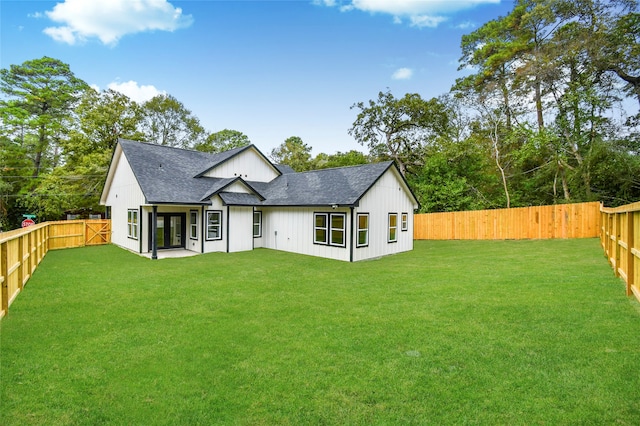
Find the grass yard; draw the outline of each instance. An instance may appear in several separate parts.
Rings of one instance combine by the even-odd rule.
[[[5,425],[119,424],[232,424],[236,425],[363,424],[640,424],[640,304],[624,295],[624,286],[608,266],[597,240],[417,242],[414,252],[353,264],[268,250],[150,261],[110,245],[50,252],[0,324],[0,422]]]

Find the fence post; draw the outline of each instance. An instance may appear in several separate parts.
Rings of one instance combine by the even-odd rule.
[[[24,235],[18,236],[18,287],[21,291],[23,289],[24,277]]]
[[[614,215],[615,225],[614,255],[615,263],[614,272],[616,277],[620,277],[620,271],[619,273],[620,263],[620,249],[621,227],[621,214],[617,213]]]
[[[8,288],[8,269],[7,246],[7,242],[3,242],[5,243],[0,244],[0,275],[2,280],[1,285],[2,300],[1,307],[2,312],[6,315],[8,314],[8,303],[9,299]]]
[[[626,238],[627,244],[627,252],[626,291],[627,296],[630,296],[632,293],[632,287],[635,283],[635,256],[633,252],[635,246],[634,235],[634,212],[630,211],[626,213],[627,219],[627,234]]]

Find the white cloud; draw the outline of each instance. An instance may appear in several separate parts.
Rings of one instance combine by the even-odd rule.
[[[436,27],[441,23],[448,19],[443,15],[452,14],[456,12],[474,7],[481,4],[497,4],[501,0],[351,0],[340,7],[340,11],[349,11],[355,9],[371,13],[384,13],[394,16],[394,23],[398,23],[402,22],[401,18],[408,18],[410,26],[419,28],[426,27]],[[326,6],[332,6],[337,3],[333,0],[316,0],[318,4],[323,4]]]
[[[336,5],[336,0],[314,0],[311,2],[315,5],[322,5],[331,7]]]
[[[415,27],[421,28],[426,27],[434,28],[438,26],[442,22],[446,20],[447,18],[440,16],[418,15],[410,16],[410,26]]]
[[[465,21],[454,26],[454,28],[458,29],[465,30],[476,28],[476,24],[472,22],[468,21]]]
[[[122,93],[137,103],[143,103],[160,94],[166,94],[166,91],[161,91],[152,85],[140,85],[135,81],[131,80],[123,83],[113,82],[108,85],[109,89]]]
[[[44,12],[48,18],[62,25],[45,28],[43,32],[55,40],[72,45],[84,42],[92,38],[96,38],[106,45],[115,45],[123,35],[155,30],[170,31],[190,26],[193,21],[192,15],[183,15],[182,9],[173,6],[165,0],[111,0],[107,1],[65,0],[64,2],[56,4],[52,10]]]
[[[406,80],[410,79],[413,75],[413,70],[409,68],[399,68],[393,73],[392,78],[392,79],[397,80]]]

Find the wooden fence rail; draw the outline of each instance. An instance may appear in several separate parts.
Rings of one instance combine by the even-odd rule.
[[[82,220],[47,222],[21,229],[0,233],[0,318],[6,315],[10,306],[34,272],[36,268],[49,250],[94,245],[109,244],[111,236],[111,220],[95,219],[97,220]]]
[[[601,243],[606,256],[616,275],[622,278],[626,284],[627,295],[634,294],[640,302],[640,202],[614,208],[601,208]]]
[[[600,210],[601,204],[597,202],[503,209],[441,213],[418,214],[414,216],[414,239],[423,240],[483,240],[528,239],[585,238],[597,238],[600,233]]]

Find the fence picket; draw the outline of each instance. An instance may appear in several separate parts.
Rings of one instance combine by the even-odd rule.
[[[595,202],[564,205],[544,206],[459,212],[418,214],[414,216],[414,239],[438,240],[457,239],[483,240],[506,239],[539,239],[562,238],[591,238],[599,236],[601,230],[600,223],[600,203]]]

